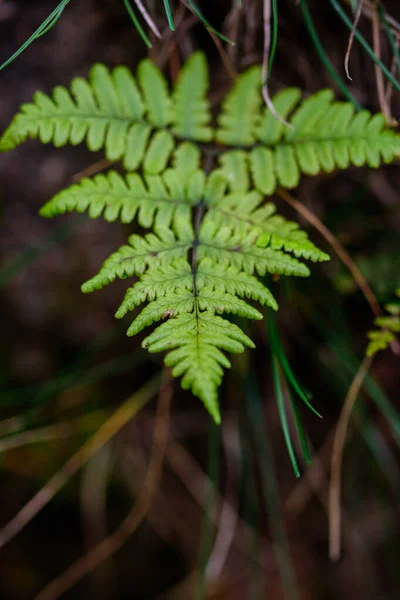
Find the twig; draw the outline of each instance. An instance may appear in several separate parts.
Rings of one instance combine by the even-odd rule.
[[[76,173],[72,177],[72,182],[76,182],[80,180],[84,177],[89,177],[94,175],[106,169],[111,166],[113,162],[106,159],[101,159],[89,165],[82,170]]]
[[[159,30],[152,19],[147,11],[147,10],[140,0],[134,0],[135,3],[138,9],[141,13],[144,19],[156,37],[160,38],[161,40],[161,34]]]
[[[159,386],[159,375],[153,378],[127,400],[96,432],[63,466],[27,504],[6,525],[0,532],[0,548],[6,544],[28,524],[33,517],[37,515],[76,472],[125,425],[130,421],[133,417],[155,394]]]
[[[365,0],[360,0],[355,17],[352,30],[351,31],[347,48],[345,56],[344,66],[346,74],[349,80],[354,81],[350,75],[349,70],[349,61],[351,49],[354,41],[354,37],[362,12]]]
[[[347,393],[339,419],[335,432],[331,460],[331,475],[329,491],[329,553],[331,560],[337,560],[340,558],[341,546],[341,469],[344,449],[350,417],[359,393],[360,389],[372,363],[372,357],[365,357],[358,370]]]
[[[391,81],[388,81],[387,84],[385,94],[385,101],[388,107],[392,106],[391,105],[391,100],[393,92],[393,85]],[[394,76],[398,70],[398,63],[397,58],[395,54],[393,54],[390,69],[391,72]],[[394,36],[396,47],[399,48],[400,40],[400,34],[396,33],[395,32]]]
[[[298,212],[311,224],[316,228],[327,241],[351,273],[355,281],[361,290],[373,313],[377,317],[383,314],[374,294],[365,278],[346,250],[328,228],[323,224],[321,220],[304,205],[296,199],[288,192],[282,188],[278,188],[277,193],[280,197]]]
[[[108,443],[91,458],[82,472],[80,491],[80,505],[82,526],[86,551],[88,551],[107,537],[107,492],[110,475],[113,469],[115,461],[112,445]],[[98,600],[104,600],[112,595],[116,595],[118,578],[114,562],[111,559],[104,564],[102,568],[94,571],[90,582],[93,596]]]
[[[393,31],[396,32],[400,33],[400,22],[396,21],[393,17],[386,13],[385,12],[385,17],[388,23]],[[373,16],[373,7],[372,3],[368,0],[364,0],[364,6],[363,11],[365,15],[366,16],[370,19],[372,20]],[[347,4],[350,4],[351,0],[346,0]],[[381,27],[383,28],[383,24]]]
[[[228,54],[224,49],[220,40],[216,34],[212,30],[207,29],[207,30],[213,41],[215,45],[220,56],[226,71],[228,75],[233,81],[237,78],[238,74],[234,67],[230,58]]]
[[[148,472],[144,483],[137,501],[130,512],[115,532],[96,546],[87,554],[73,564],[61,575],[50,583],[37,595],[36,600],[55,600],[72,587],[86,575],[114,553],[123,545],[136,530],[145,518],[150,508],[152,500],[156,492],[161,475],[168,438],[170,414],[170,407],[173,394],[173,387],[172,378],[168,373],[160,391],[154,427],[152,453]]]
[[[288,128],[293,129],[293,126],[288,123],[276,110],[269,95],[268,84],[269,59],[271,39],[271,0],[263,0],[263,13],[264,35],[264,46],[262,68],[261,81],[263,98],[268,108],[275,118],[277,119]]]
[[[375,76],[376,80],[378,97],[380,109],[384,115],[387,123],[391,123],[391,116],[389,108],[386,102],[385,93],[385,86],[382,71],[378,64],[374,63]],[[381,59],[380,23],[378,8],[378,0],[375,0],[372,20],[373,48],[378,59]]]

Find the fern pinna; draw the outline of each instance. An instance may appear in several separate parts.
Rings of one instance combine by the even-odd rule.
[[[125,66],[109,70],[103,65],[94,66],[87,81],[76,77],[68,90],[57,86],[50,97],[36,92],[33,103],[23,105],[0,141],[0,149],[10,150],[29,137],[60,146],[85,142],[91,151],[103,150],[110,161],[121,160],[126,173],[124,177],[114,170],[89,178],[60,192],[42,208],[41,215],[48,217],[75,210],[111,221],[136,222],[150,232],[144,235],[133,234],[125,245],[107,259],[99,273],[83,285],[83,292],[97,290],[118,278],[136,277],[116,315],[120,317],[146,303],[131,324],[127,335],[134,335],[156,322],[162,321],[142,343],[151,352],[166,351],[165,364],[202,400],[217,423],[220,419],[217,394],[224,368],[231,366],[225,352],[238,353],[255,345],[239,326],[219,315],[232,313],[248,319],[261,319],[263,314],[252,305],[251,300],[276,311],[277,303],[269,289],[259,279],[268,274],[307,276],[310,271],[301,259],[324,262],[329,257],[315,246],[297,225],[276,214],[275,206],[264,198],[273,194],[278,185],[291,189],[298,185],[301,173],[311,175],[365,164],[375,167],[400,155],[400,137],[385,127],[384,117],[363,111],[355,114],[351,104],[333,101],[331,90],[323,90],[302,101],[299,89],[289,88],[272,98],[276,111],[292,125],[287,127],[264,107],[260,88],[261,68],[256,65],[240,76],[223,103],[214,128],[207,98],[208,76],[206,58],[198,52],[186,63],[171,94],[162,74],[150,60],[141,61],[135,79]]]

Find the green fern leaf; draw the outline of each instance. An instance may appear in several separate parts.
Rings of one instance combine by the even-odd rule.
[[[173,155],[174,166],[180,173],[180,177],[186,181],[193,173],[201,168],[201,153],[197,146],[188,142],[184,142],[178,146]]]
[[[206,96],[208,88],[208,68],[205,55],[196,51],[186,63],[181,71],[174,90],[173,99],[175,110],[173,129],[173,133],[181,138],[205,142],[211,141],[213,134],[210,124],[211,117],[209,105]]]
[[[373,356],[379,351],[387,349],[391,343],[395,342],[396,338],[395,334],[400,333],[400,312],[398,304],[389,304],[384,307],[391,314],[378,317],[374,320],[375,325],[380,329],[368,332],[367,335],[370,341],[369,342],[366,351],[366,356]],[[400,290],[396,290],[396,294],[400,297]]]
[[[235,192],[227,194],[227,181],[223,171],[214,171],[208,180],[204,195],[204,201],[209,207],[209,211],[205,217],[202,226],[209,226],[215,229],[224,227],[234,230],[237,236],[242,237],[251,234],[256,238],[259,246],[268,246],[275,251],[283,249],[294,254],[297,258],[304,257],[315,262],[329,260],[329,256],[315,247],[304,231],[300,230],[297,224],[275,214],[276,208],[272,203],[264,203],[262,196],[256,192],[241,193]]]
[[[158,128],[163,128],[171,123],[173,116],[172,104],[169,96],[168,85],[162,73],[154,64],[151,60],[145,59],[139,65],[137,74],[139,83],[142,90],[149,120],[151,124]]]
[[[195,204],[201,194],[204,175],[201,171],[194,172],[188,180],[186,190],[179,176],[179,171],[172,169],[168,169],[160,176],[153,176],[147,175],[143,178],[137,174],[128,174],[125,179],[113,170],[106,175],[100,174],[91,179],[87,178],[57,194],[54,198],[41,209],[41,216],[49,217],[76,210],[80,212],[88,211],[91,218],[97,218],[102,214],[107,221],[114,221],[119,219],[124,223],[130,223],[137,217],[139,224],[148,228],[153,226],[156,230],[163,229],[173,226],[177,232],[183,229],[191,230],[191,204]]]
[[[375,355],[378,351],[386,350],[392,342],[396,339],[392,332],[384,329],[381,330],[371,331],[367,334],[370,341],[369,342],[366,351],[366,355],[371,356]]]
[[[96,151],[104,148],[107,159],[111,161],[122,159],[127,170],[136,169],[145,157],[145,167],[151,174],[159,173],[166,165],[175,144],[171,134],[167,131],[158,132],[148,145],[153,128],[165,128],[171,124],[173,117],[172,103],[169,94],[167,84],[161,72],[150,60],[140,62],[138,73],[139,88],[129,69],[117,66],[111,73],[104,65],[96,65],[90,70],[89,81],[79,78],[73,80],[69,90],[61,87],[55,87],[51,98],[38,91],[34,96],[33,103],[23,105],[20,112],[3,135],[0,144],[0,150],[5,151],[14,148],[28,138],[38,138],[44,143],[53,142],[56,148],[68,144],[77,145],[86,140],[89,150]]]
[[[222,110],[218,119],[218,128],[216,132],[216,141],[229,146],[249,146],[255,143],[255,134],[256,128],[259,122],[259,113],[262,102],[260,90],[261,86],[261,68],[257,66],[251,68],[243,74],[239,76],[231,91],[227,96],[222,106]]]
[[[255,134],[257,140],[261,143],[261,147],[256,147],[249,152],[250,167],[254,184],[258,190],[264,194],[269,195],[273,193],[277,185],[287,188],[297,187],[302,173],[315,176],[322,171],[331,172],[335,169],[345,169],[351,165],[377,167],[383,162],[390,162],[400,155],[400,137],[396,132],[385,127],[384,115],[371,115],[367,110],[354,115],[354,109],[350,103],[334,102],[332,90],[321,90],[301,103],[289,121],[292,128],[286,127],[280,122],[266,109]],[[271,100],[280,114],[286,118],[294,108],[300,96],[299,90],[289,89],[280,93]]]
[[[400,134],[386,127],[384,117],[364,111],[355,114],[350,103],[334,102],[331,90],[322,90],[301,101],[301,91],[291,87],[271,98],[276,110],[291,125],[287,127],[264,104],[261,92],[261,67],[253,67],[240,76],[222,104],[215,131],[211,125],[210,107],[207,100],[208,72],[205,57],[196,52],[184,67],[171,94],[160,70],[149,60],[141,61],[135,78],[124,66],[111,70],[99,64],[90,71],[89,80],[73,79],[69,90],[57,86],[50,97],[38,92],[31,104],[24,105],[0,140],[0,150],[10,150],[30,136],[60,146],[85,142],[90,150],[103,149],[108,160],[122,160],[128,174],[123,176],[113,171],[84,180],[60,192],[41,209],[44,216],[52,216],[74,210],[111,221],[134,222],[150,231],[143,236],[134,233],[120,249],[105,260],[100,272],[82,286],[84,293],[99,289],[118,278],[136,277],[117,312],[118,318],[135,311],[128,333],[134,335],[155,324],[155,329],[142,343],[151,352],[166,352],[165,363],[205,404],[215,420],[219,423],[218,392],[224,369],[231,366],[225,352],[236,353],[254,345],[239,327],[222,317],[225,313],[256,320],[263,316],[252,304],[256,303],[277,310],[277,304],[270,290],[259,279],[267,274],[306,277],[311,272],[303,260],[324,261],[329,257],[315,246],[297,224],[277,215],[275,205],[267,200],[279,186],[290,188],[297,186],[303,174],[314,175],[354,165],[376,167],[400,156]],[[377,329],[369,333],[368,354],[387,347],[400,329],[398,312],[375,320]]]
[[[122,279],[142,274],[151,266],[160,266],[175,262],[178,258],[186,258],[188,250],[193,246],[193,239],[190,235],[190,228],[185,229],[185,237],[177,238],[169,228],[161,229],[156,234],[150,233],[142,237],[136,234],[129,237],[128,244],[123,246],[106,260],[98,274],[82,285],[82,292],[87,293],[100,289],[112,282],[117,278]]]
[[[216,264],[231,265],[250,275],[256,274],[263,277],[266,273],[290,276],[307,276],[311,273],[306,265],[288,254],[270,247],[266,248],[259,247],[255,244],[256,238],[252,233],[244,237],[233,233],[230,228],[219,227],[217,222],[210,219],[202,224],[199,237],[198,259],[209,258]]]
[[[223,367],[230,368],[230,362],[221,350],[233,353],[240,353],[244,351],[245,347],[254,348],[254,344],[242,331],[239,327],[220,317],[210,312],[183,314],[169,320],[160,326],[144,340],[142,346],[152,352],[168,352],[164,363],[172,369],[172,374],[177,377],[182,376],[182,388],[191,390],[201,399],[216,422],[220,424],[220,416],[217,391],[223,376]]]

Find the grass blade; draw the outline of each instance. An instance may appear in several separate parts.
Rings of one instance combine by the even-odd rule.
[[[0,71],[6,67],[12,62],[21,54],[37,39],[49,31],[56,23],[59,19],[66,6],[71,0],[62,0],[58,5],[52,12],[43,22],[38,28],[29,38],[25,43],[21,45],[19,49],[8,59],[0,66]]]
[[[321,61],[336,84],[342,93],[344,97],[348,99],[354,106],[358,110],[362,110],[362,106],[358,102],[351,93],[341,78],[336,71],[329,57],[325,51],[313,23],[310,12],[308,8],[307,0],[300,0],[300,8],[302,12],[304,21],[314,45],[318,55],[319,55]]]
[[[148,48],[149,48],[153,47],[148,37],[144,31],[139,21],[136,16],[130,3],[129,0],[123,0],[123,2],[128,13],[134,25],[145,44]]]

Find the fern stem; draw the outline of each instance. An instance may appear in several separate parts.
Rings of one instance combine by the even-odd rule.
[[[194,237],[192,249],[192,261],[191,259],[194,285],[194,290],[196,298],[197,296],[196,278],[197,272],[197,257],[199,242],[199,233],[200,227],[204,213],[205,207],[203,200],[197,206],[195,217],[194,228]]]

